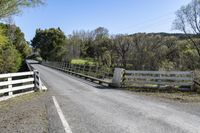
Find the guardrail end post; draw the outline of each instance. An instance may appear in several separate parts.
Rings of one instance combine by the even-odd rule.
[[[121,68],[115,68],[112,81],[111,86],[116,87],[122,87],[123,77],[124,79],[124,73],[125,69]]]
[[[33,70],[34,74],[35,88],[39,90],[40,92],[41,88],[41,84],[39,72],[37,70]]]

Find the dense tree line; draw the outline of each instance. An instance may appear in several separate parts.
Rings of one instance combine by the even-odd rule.
[[[47,30],[42,30],[40,29],[36,30],[36,35],[32,41],[32,45],[35,50],[36,53],[38,49],[39,50],[41,55],[44,60],[51,60],[49,61],[55,60],[59,60],[63,57],[64,51],[64,46],[66,39],[65,35],[64,34],[60,29],[61,28],[54,29],[56,28],[52,28]]]
[[[15,72],[19,70],[21,66],[24,59],[31,53],[31,49],[29,45],[26,41],[24,37],[24,35],[21,31],[20,28],[15,26],[16,25],[0,24],[1,35],[0,42],[0,73]]]
[[[31,49],[27,41],[25,40],[24,35],[21,31],[20,28],[12,24],[5,24],[6,20],[5,22],[6,19],[10,19],[12,15],[15,15],[21,13],[21,9],[25,7],[33,7],[37,5],[42,3],[42,1],[40,0],[1,0],[0,3],[0,21],[5,23],[0,23],[0,73],[17,72],[20,68],[24,59],[31,53]]]
[[[199,38],[200,32],[200,0],[192,0],[188,5],[184,6],[181,7],[176,13],[176,18],[173,24],[174,25],[174,29],[184,32],[188,39],[189,43],[191,43],[194,47],[198,53],[199,57],[200,55],[200,42]],[[193,35],[197,35],[195,37],[191,36]]]
[[[109,35],[108,29],[100,27],[92,31],[75,31],[69,36],[65,37],[63,33],[59,28],[55,29],[37,30],[35,38],[32,41],[32,46],[36,49],[34,50],[39,50],[41,55],[44,59],[58,61],[69,61],[75,58],[84,58],[93,60],[97,64],[102,66],[111,67],[121,67],[129,69],[140,70],[193,70],[200,67],[199,63],[200,59],[197,51],[195,47],[185,39],[174,36],[168,36],[160,34],[150,34],[140,33],[132,35]],[[55,35],[51,35],[52,31],[57,31],[53,33]],[[57,37],[60,36],[60,38]]]

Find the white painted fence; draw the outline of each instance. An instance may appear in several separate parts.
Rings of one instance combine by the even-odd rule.
[[[11,97],[16,94],[17,91],[33,91],[35,89],[40,89],[40,79],[37,71],[30,71],[30,72],[12,73],[4,74],[0,74],[0,95],[1,97],[5,97],[7,96]]]

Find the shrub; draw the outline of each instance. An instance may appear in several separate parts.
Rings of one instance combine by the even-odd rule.
[[[7,44],[5,45],[1,45],[0,48],[0,73],[4,73],[17,72],[19,70],[22,63],[22,57],[21,55],[15,47],[11,45]]]

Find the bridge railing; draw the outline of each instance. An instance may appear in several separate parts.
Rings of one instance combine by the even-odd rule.
[[[86,75],[85,72],[90,72],[94,73],[100,70],[96,67],[79,66],[79,65],[68,64],[61,62],[43,62],[43,66],[44,65],[60,70],[76,75],[91,79],[92,80],[99,81],[99,83],[106,83],[110,85],[108,86],[121,87],[150,87],[157,88],[174,87],[178,88],[180,87],[185,88],[189,88],[193,89],[194,81],[194,75],[192,71],[143,71],[127,70],[119,68],[115,68],[112,79],[111,81],[107,82],[104,80],[90,76]]]
[[[41,80],[39,71],[35,69],[32,65],[35,64],[39,64],[39,62],[38,61],[30,60],[26,60],[26,64],[29,70],[34,72],[35,86],[37,88],[41,91],[45,91],[48,89],[46,87]]]
[[[70,71],[79,73],[89,76],[95,77],[103,80],[104,79],[109,80],[109,78],[111,82],[112,79],[112,75],[111,71],[107,72],[108,71],[104,71],[103,72],[102,67],[101,67],[97,65],[79,64],[74,64],[63,62],[49,62],[51,61],[44,62],[43,60],[42,64],[45,65],[47,65],[52,67],[64,69]]]
[[[89,65],[81,65],[73,64],[62,62],[42,62],[42,66],[43,65],[56,69],[67,72],[67,73],[75,75],[88,79],[92,81],[96,81],[101,84],[103,84],[110,85],[111,83],[112,77],[109,78],[104,75],[104,74],[105,73],[101,71],[99,66]],[[100,75],[99,73],[103,73],[103,74]]]

